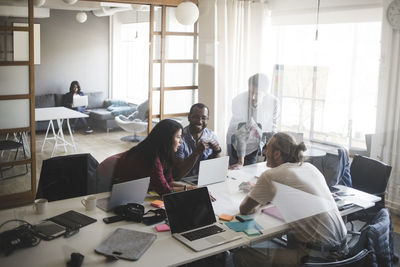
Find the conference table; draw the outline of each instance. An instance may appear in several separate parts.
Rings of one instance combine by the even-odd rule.
[[[81,202],[84,196],[75,198],[51,202],[48,204],[47,213],[40,215],[35,214],[31,205],[15,208],[0,211],[0,224],[11,219],[21,219],[33,224],[50,217],[72,210],[79,212],[93,218],[98,219],[95,223],[82,227],[78,233],[68,238],[60,237],[50,241],[42,241],[35,247],[15,250],[9,257],[0,256],[0,266],[65,266],[72,252],[77,252],[85,256],[82,266],[176,266],[184,264],[242,246],[254,244],[263,240],[272,238],[289,229],[290,220],[283,221],[260,212],[260,208],[253,216],[254,220],[262,227],[260,235],[251,237],[241,233],[240,239],[199,252],[195,252],[172,237],[170,232],[156,232],[155,227],[133,222],[123,221],[106,225],[101,219],[115,215],[103,211],[97,208],[92,211],[86,211]],[[120,260],[111,262],[101,255],[94,252],[95,248],[103,242],[116,228],[121,228],[157,234],[156,240],[137,261]],[[217,199],[213,204],[216,215],[223,213],[234,214],[238,211],[239,203],[247,194],[238,190],[238,185],[244,181],[256,181],[257,177],[266,169],[265,162],[244,167],[240,170],[229,171],[227,181],[208,186],[209,192]],[[277,189],[277,194],[272,204],[281,208],[286,205],[294,206],[292,198],[303,194],[295,189],[276,183]],[[380,198],[357,190],[339,186],[341,190],[348,192],[350,197],[363,199],[364,208],[373,206]],[[322,212],[326,207],[319,205],[310,205],[317,207],[304,208],[299,216],[294,220],[300,220]],[[322,201],[314,196],[306,193],[306,195],[301,195],[302,200],[296,205],[304,205]],[[16,223],[6,223],[0,231],[6,230],[15,227]],[[109,192],[96,194],[97,198],[108,197]],[[144,202],[145,210],[152,209],[150,202]],[[354,207],[353,212],[362,209],[363,207]],[[283,204],[279,202],[289,202]],[[283,213],[287,212],[283,208]]]
[[[62,107],[50,107],[48,108],[35,108],[35,121],[49,121],[49,122],[43,142],[41,150],[43,152],[45,144],[48,140],[54,140],[54,144],[52,152],[51,157],[53,157],[55,153],[57,147],[62,146],[64,147],[64,151],[67,152],[67,146],[71,146],[76,153],[77,151],[76,144],[75,144],[72,131],[70,126],[69,119],[83,118],[87,118],[88,115],[68,108]],[[68,142],[65,137],[62,125],[64,120],[68,121],[67,122],[68,131],[72,142]],[[54,126],[53,120],[57,121],[58,130],[56,133]],[[51,128],[52,134],[49,138],[49,131]]]

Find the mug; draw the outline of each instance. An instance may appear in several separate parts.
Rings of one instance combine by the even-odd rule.
[[[96,205],[96,196],[90,195],[92,196],[86,196],[83,200],[82,198],[81,202],[84,207],[85,205],[86,211],[90,211],[95,209]]]
[[[33,208],[36,212],[38,214],[42,214],[46,213],[48,202],[48,200],[43,198],[39,199],[37,199],[34,201]]]

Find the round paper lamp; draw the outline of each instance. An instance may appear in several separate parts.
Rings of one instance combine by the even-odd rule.
[[[63,2],[64,2],[71,5],[75,4],[78,0],[63,0]]]
[[[189,1],[187,2],[183,2],[178,5],[175,11],[175,15],[178,22],[184,25],[189,25],[194,24],[197,20],[199,16],[199,10],[197,6],[193,3]]]
[[[76,14],[76,20],[80,23],[84,23],[87,19],[87,14],[84,12],[80,12]]]
[[[40,7],[47,1],[45,0],[34,0],[34,6],[36,7]]]

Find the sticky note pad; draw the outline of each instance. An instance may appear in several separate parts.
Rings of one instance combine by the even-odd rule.
[[[159,208],[163,208],[164,206],[164,202],[160,200],[153,200],[155,201],[151,202],[151,206],[153,206]]]
[[[261,232],[258,230],[254,228],[250,229],[248,229],[244,231],[247,236],[256,236],[261,235]]]
[[[234,218],[233,217],[232,215],[225,214],[221,214],[219,217],[220,220],[230,221]]]
[[[170,227],[166,224],[158,224],[160,225],[156,225],[155,228],[157,232],[159,232],[170,231]]]
[[[243,232],[250,229],[262,230],[263,229],[258,223],[253,220],[249,221],[243,222],[229,222],[225,223],[228,227],[236,232]]]

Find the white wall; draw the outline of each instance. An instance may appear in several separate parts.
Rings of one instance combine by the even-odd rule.
[[[40,23],[41,27],[41,65],[35,65],[35,94],[38,95],[49,93],[66,93],[69,89],[71,81],[75,80],[79,81],[84,92],[103,91],[105,97],[108,97],[109,39],[109,17],[96,17],[87,11],[88,18],[85,23],[78,23],[75,18],[77,11],[50,10],[50,18],[40,19],[36,19],[34,23]]]

